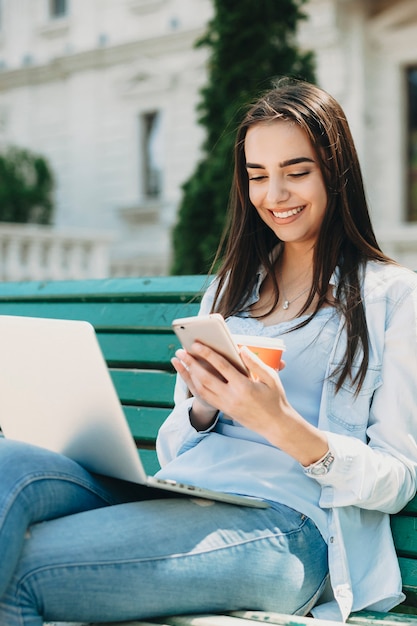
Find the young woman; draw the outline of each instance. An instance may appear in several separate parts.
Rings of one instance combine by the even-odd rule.
[[[176,406],[159,433],[157,444],[162,476],[263,499],[270,507],[259,509],[184,498],[150,499],[140,488],[92,475],[65,457],[10,441],[0,441],[0,554],[0,624],[41,626],[42,618],[63,621],[117,621],[165,614],[250,609],[307,614],[330,619],[346,619],[351,611],[367,607],[385,611],[402,601],[401,581],[387,514],[400,510],[415,495],[417,460],[417,280],[413,273],[389,260],[380,250],[370,223],[357,156],[343,110],[331,96],[314,86],[300,82],[280,83],[251,107],[238,130],[227,249],[220,271],[202,300],[201,313],[221,312],[233,333],[285,338],[285,367],[277,373],[243,347],[241,356],[253,375],[248,378],[206,346],[196,343],[193,349],[199,359],[180,349],[173,362],[178,374]],[[221,377],[201,365],[201,358],[211,364]]]

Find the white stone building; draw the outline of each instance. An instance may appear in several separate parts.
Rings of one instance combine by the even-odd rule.
[[[200,153],[204,130],[198,125],[196,109],[200,88],[206,80],[206,50],[193,48],[212,14],[211,0],[0,0],[0,145],[15,143],[47,155],[57,176],[55,231],[86,231],[103,243],[110,236],[108,273],[112,275],[138,275],[166,273],[169,266],[171,230],[181,196],[181,186],[193,170]],[[309,17],[300,27],[299,45],[316,53],[318,83],[339,99],[348,116],[362,163],[374,224],[386,251],[411,267],[417,268],[417,203],[417,7],[416,0],[309,0],[305,7]]]

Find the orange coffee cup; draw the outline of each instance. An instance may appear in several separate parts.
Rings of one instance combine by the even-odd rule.
[[[234,333],[233,338],[238,347],[245,346],[249,348],[253,352],[266,364],[275,369],[279,369],[282,354],[285,349],[285,345],[283,340],[279,338],[271,338],[258,336],[242,335],[235,335]]]

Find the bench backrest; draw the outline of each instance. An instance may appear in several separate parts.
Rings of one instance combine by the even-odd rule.
[[[100,344],[142,460],[148,473],[154,473],[158,468],[155,450],[155,439],[160,426],[172,408],[175,376],[170,360],[179,344],[171,328],[173,318],[195,315],[198,310],[202,292],[207,285],[206,278],[199,276],[184,277],[132,278],[75,281],[5,283],[0,286],[0,315],[19,315],[39,317],[87,320],[95,327]],[[417,497],[402,512],[392,517],[392,526],[403,577],[404,589],[407,595],[407,605],[417,607]]]

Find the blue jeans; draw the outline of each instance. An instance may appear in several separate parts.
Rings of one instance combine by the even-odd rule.
[[[285,506],[277,505],[268,509],[256,509],[181,497],[165,496],[162,492],[90,474],[70,459],[42,449],[0,438],[0,624],[11,626],[41,626],[44,621],[118,621],[149,618],[155,615],[210,612],[246,609],[305,614],[315,602],[327,577],[327,547],[315,525],[303,515]]]

